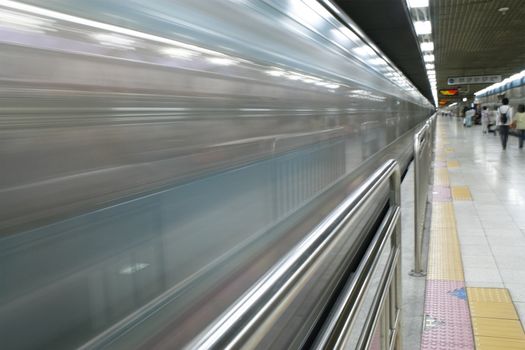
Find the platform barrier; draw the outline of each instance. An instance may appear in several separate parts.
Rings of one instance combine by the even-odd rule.
[[[431,173],[432,154],[435,137],[436,115],[434,114],[414,136],[414,268],[409,274],[417,277],[425,276],[426,274],[422,266],[422,254],[424,227],[428,199],[428,191]]]
[[[388,189],[388,199],[379,224],[357,267],[342,284],[342,288],[328,309],[318,313],[315,329],[311,330],[308,339],[301,338],[295,345],[306,346],[316,349],[370,348],[383,349],[401,349],[400,338],[401,278],[400,259],[401,229],[400,224],[400,172],[396,161],[390,160],[378,169],[355,191],[349,196],[279,262],[227,311],[188,345],[189,349],[263,348],[266,340],[273,337],[276,322],[297,304],[297,294],[314,286],[309,285],[312,277],[324,273],[327,262],[333,259],[333,249],[356,233],[350,229],[355,221],[362,221],[364,216],[374,214],[363,209],[381,191]],[[312,310],[302,310],[306,314]],[[370,283],[375,278],[377,283]]]

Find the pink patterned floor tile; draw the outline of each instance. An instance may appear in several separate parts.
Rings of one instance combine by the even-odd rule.
[[[440,202],[447,201],[451,201],[451,194],[450,187],[446,186],[432,186],[432,200],[435,201]]]
[[[424,312],[425,316],[424,328],[422,336],[421,347],[422,350],[452,350],[457,349],[474,350],[473,334],[464,282],[435,280],[427,280]]]

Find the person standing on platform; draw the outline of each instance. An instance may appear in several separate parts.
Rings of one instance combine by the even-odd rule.
[[[505,150],[507,144],[509,131],[509,127],[512,121],[512,109],[509,105],[509,98],[502,98],[502,105],[498,108],[497,113],[497,124],[503,150]]]
[[[497,111],[498,109],[495,105],[493,109],[494,110],[489,110],[489,119],[488,132],[491,133],[491,131],[494,135],[495,137],[497,134],[497,123],[498,115]]]
[[[515,116],[514,119],[519,139],[519,148],[522,150],[525,137],[525,105],[523,104],[519,104],[517,110],[518,111]]]
[[[484,106],[481,112],[481,116],[482,130],[483,134],[487,134],[488,130],[489,120],[489,112],[487,106]]]
[[[464,125],[467,127],[471,127],[472,125],[473,119],[475,115],[475,112],[473,108],[469,108],[471,109],[466,110],[465,115],[465,120]]]

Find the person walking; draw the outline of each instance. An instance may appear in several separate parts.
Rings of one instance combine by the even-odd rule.
[[[481,112],[482,134],[486,134],[488,133],[489,117],[489,111],[487,107],[488,106],[484,106]]]
[[[503,150],[506,150],[507,142],[508,141],[509,127],[512,121],[512,109],[509,105],[509,98],[502,98],[502,105],[498,108],[497,113],[498,117],[497,118],[497,124]]]
[[[523,104],[519,104],[517,110],[518,111],[515,116],[514,120],[518,134],[519,140],[519,148],[522,150],[525,137],[525,105]]]

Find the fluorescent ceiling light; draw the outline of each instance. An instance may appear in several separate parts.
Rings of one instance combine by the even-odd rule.
[[[425,42],[421,43],[421,50],[424,51],[433,51],[434,49],[434,43],[432,42]]]
[[[435,65],[431,63],[427,63],[426,65],[425,63],[425,67],[428,71],[428,69],[434,69],[435,67]]]
[[[422,35],[431,34],[432,32],[431,22],[429,21],[418,21],[414,22],[414,28],[415,30],[417,35]]]
[[[435,60],[435,59],[434,55],[424,55],[423,58],[425,62],[434,62]]]
[[[436,73],[436,71],[434,70],[427,70],[427,74],[430,75],[435,75]]]
[[[429,5],[429,0],[407,0],[407,1],[409,8],[417,8],[428,7]]]

